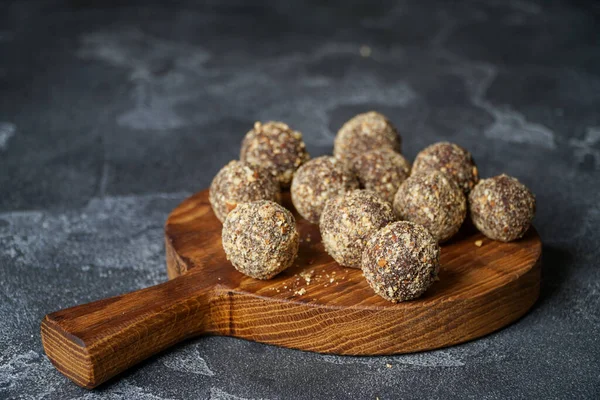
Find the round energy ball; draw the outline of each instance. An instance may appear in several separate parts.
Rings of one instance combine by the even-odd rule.
[[[469,205],[471,219],[478,230],[491,239],[507,242],[521,238],[527,231],[535,214],[536,208],[536,202],[535,197],[526,186],[520,183],[516,178],[503,174],[487,179],[481,180],[469,194]]]
[[[383,199],[375,193],[365,190],[356,190],[328,200],[320,218],[320,230],[325,250],[341,265],[345,267],[361,268],[362,252],[369,237],[383,227],[394,221],[395,217],[391,204]]]
[[[467,207],[465,196],[455,182],[439,171],[431,170],[411,176],[401,185],[394,198],[394,210],[399,219],[413,222],[425,226],[437,241],[442,242],[452,237],[460,228],[466,216]]]
[[[380,149],[367,152],[354,158],[353,169],[357,176],[361,187],[375,192],[388,202],[393,203],[394,196],[402,182],[407,179],[410,174],[410,164],[401,154],[389,149]]]
[[[238,204],[259,200],[271,200],[276,202],[280,202],[280,189],[274,177],[258,167],[254,167],[246,163],[235,160],[230,162],[217,173],[212,182],[209,191],[209,200],[212,208],[219,221],[224,222],[227,215],[231,210],[235,209]]]
[[[240,160],[249,164],[260,167],[266,170],[274,176],[280,184],[282,188],[288,188],[292,180],[294,173],[298,167],[310,159],[300,132],[293,130],[285,123],[272,121],[264,124],[255,121],[254,128],[247,133],[242,143],[240,154]]]
[[[294,206],[300,215],[311,223],[315,224],[319,223],[319,219],[327,201],[345,193],[359,188],[359,184],[356,176],[339,161],[335,157],[323,156],[311,160],[299,168],[294,176],[291,187],[291,196]]]
[[[299,236],[292,213],[278,204],[271,201],[263,200],[241,204],[229,213],[223,226],[222,235],[222,244],[227,257],[236,269],[244,274],[257,279],[269,279],[290,266],[296,258],[299,246]]]
[[[388,148],[395,151],[400,152],[401,148],[401,139],[396,129],[388,119],[383,115],[377,112],[373,111],[357,115],[345,123],[337,133],[334,143],[334,156],[339,159],[351,165],[353,159],[357,156],[368,151],[383,148]]]
[[[437,170],[445,174],[450,178],[454,180],[463,191],[466,196],[479,180],[478,170],[470,152],[458,145],[447,142],[440,142],[431,145],[424,149],[417,155],[413,164],[413,173],[418,173],[429,170]]]
[[[422,295],[432,284],[437,278],[439,267],[440,248],[437,242],[429,232],[421,225],[406,221],[399,221],[386,226],[370,237],[362,256],[362,268],[365,278],[376,294],[392,302],[399,302],[414,299]]]

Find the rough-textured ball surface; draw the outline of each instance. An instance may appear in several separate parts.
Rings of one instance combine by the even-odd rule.
[[[478,181],[479,177],[478,170],[470,152],[458,145],[447,142],[440,142],[431,145],[421,151],[417,156],[413,164],[413,173],[418,173],[429,170],[437,170],[445,174],[456,182],[464,193],[468,194]]]
[[[227,217],[223,226],[222,235],[222,244],[227,257],[236,269],[244,274],[257,279],[269,279],[290,266],[296,258],[299,246],[299,236],[292,213],[278,204],[270,201],[257,201],[238,205]]]
[[[436,241],[429,232],[423,226],[406,221],[400,221],[388,225],[371,236],[365,248],[362,258],[362,270],[368,283],[378,295],[392,302],[399,302],[414,299],[422,295],[432,284],[437,278],[439,267],[440,248]]]
[[[300,132],[293,130],[285,123],[272,121],[264,124],[257,122],[254,124],[254,128],[247,133],[242,143],[240,155],[240,160],[262,168],[266,170],[274,176],[280,184],[282,188],[288,188],[292,180],[294,173],[298,167],[310,159]]]
[[[325,249],[341,266],[356,268],[361,268],[361,260],[364,247],[369,237],[383,227],[394,221],[395,217],[390,203],[382,199],[376,193],[365,190],[356,190],[328,201],[320,218],[320,231]]]
[[[334,143],[334,156],[339,159],[350,165],[355,157],[368,151],[383,148],[388,148],[395,151],[400,152],[401,148],[401,139],[396,129],[386,117],[379,113],[371,111],[366,113],[360,114],[354,117],[345,123],[337,133]]]
[[[259,200],[271,200],[276,202],[280,202],[280,188],[274,177],[267,172],[261,169],[239,161],[234,160],[221,169],[212,181],[209,191],[209,200],[215,214],[220,221],[224,222],[227,215],[231,210],[235,209],[238,204]]]
[[[466,198],[455,182],[439,171],[432,170],[417,174],[410,177],[401,185],[394,199],[394,210],[399,219],[413,222],[425,226],[437,241],[442,242],[452,237],[460,228],[466,216],[467,209]]]
[[[294,176],[291,187],[291,195],[293,204],[300,215],[311,223],[317,224],[327,201],[345,193],[359,188],[358,178],[340,161],[333,157],[323,156],[314,159],[301,166]]]
[[[407,179],[410,174],[410,164],[401,154],[389,149],[379,149],[367,152],[354,158],[353,169],[359,180],[361,187],[375,192],[388,202],[392,203],[396,192],[401,184]]]
[[[507,242],[521,238],[529,228],[536,211],[536,199],[529,189],[515,178],[503,174],[489,179],[481,180],[470,193],[469,198],[470,215],[474,224],[483,234],[492,239]]]

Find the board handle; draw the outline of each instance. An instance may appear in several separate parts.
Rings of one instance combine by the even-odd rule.
[[[130,293],[69,308],[46,315],[41,324],[41,335],[45,352],[56,368],[66,376],[80,386],[90,389],[99,385],[137,363],[185,339],[201,334],[209,324],[209,290],[201,278],[189,274],[158,285]]]

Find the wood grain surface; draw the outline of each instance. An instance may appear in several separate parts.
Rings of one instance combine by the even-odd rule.
[[[46,353],[56,368],[80,386],[93,388],[135,364],[184,339],[204,334],[225,335],[302,350],[345,355],[379,355],[422,351],[456,344],[488,334],[518,319],[533,305],[539,295],[541,242],[533,227],[520,241],[505,243],[489,240],[467,225],[456,237],[442,247],[440,278],[420,299],[398,304],[390,303],[374,294],[359,270],[342,268],[324,252],[318,229],[294,213],[302,239],[298,259],[293,266],[270,281],[255,280],[238,273],[226,259],[221,244],[221,224],[211,210],[206,189],[187,199],[170,214],[165,226],[168,282],[135,292],[70,308],[47,315],[42,322],[42,339]],[[283,205],[293,210],[287,194]],[[483,241],[480,248],[475,241]]]

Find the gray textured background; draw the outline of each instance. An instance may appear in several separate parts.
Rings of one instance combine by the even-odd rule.
[[[592,3],[558,1],[490,0],[455,4],[441,1],[381,2],[376,5],[273,2],[270,6],[251,2],[172,2],[169,7],[156,2],[66,1],[20,1],[0,3],[0,398],[97,399],[168,399],[191,398],[229,399],[354,398],[598,398],[600,394],[600,271],[599,267],[600,177],[600,9]],[[202,337],[152,359],[95,392],[82,391],[52,368],[42,351],[38,324],[46,312],[156,284],[166,279],[161,228],[169,211],[189,193],[206,187],[218,169],[237,154],[239,141],[255,120],[280,119],[303,132],[312,156],[330,152],[335,131],[351,115],[373,108],[388,114],[402,133],[408,158],[427,144],[446,138],[472,150],[484,177],[504,172],[517,176],[537,194],[539,209],[535,224],[544,241],[543,290],[539,302],[527,316],[502,331],[461,346],[413,355],[373,358],[336,357],[294,351],[228,338]],[[358,52],[361,45],[372,49],[368,58]]]

